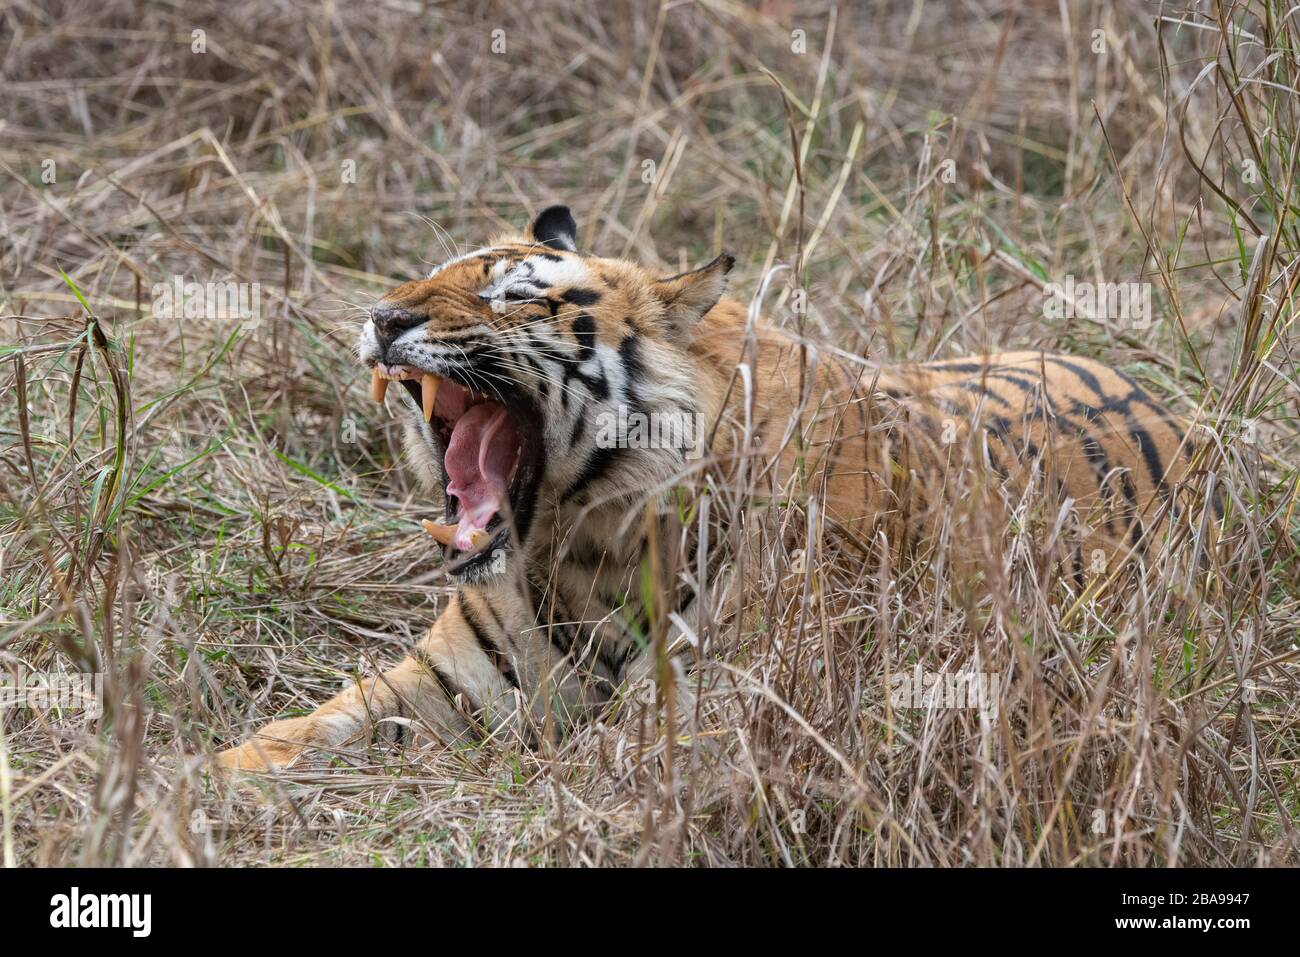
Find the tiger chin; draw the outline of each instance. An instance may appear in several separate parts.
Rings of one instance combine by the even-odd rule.
[[[936,538],[995,553],[1015,506],[1031,490],[1074,518],[1077,532],[1058,556],[1083,587],[1092,557],[1130,554],[1145,547],[1171,507],[1190,458],[1184,425],[1128,377],[1092,359],[1022,351],[885,368],[748,317],[746,307],[724,296],[733,258],[724,254],[693,271],[663,278],[634,263],[579,251],[576,224],[567,206],[551,206],[522,233],[504,235],[390,291],[375,305],[361,332],[358,353],[377,401],[406,405],[406,440],[417,469],[445,509],[426,523],[432,560],[439,557],[457,587],[447,606],[406,658],[380,675],[354,684],[307,716],[273,722],[218,757],[223,769],[260,770],[291,765],[308,753],[363,745],[385,718],[406,718],[448,742],[510,730],[529,740],[602,707],[648,668],[640,573],[650,552],[683,545],[694,555],[709,529],[684,528],[665,504],[680,485],[741,492],[766,504],[816,501],[829,532],[865,552],[878,540],[911,552]],[[668,442],[629,441],[628,424],[657,418],[690,425]],[[728,556],[721,552],[694,585],[712,588],[728,576]],[[699,596],[687,594],[673,621],[687,622]],[[711,550],[728,538],[718,529]]]

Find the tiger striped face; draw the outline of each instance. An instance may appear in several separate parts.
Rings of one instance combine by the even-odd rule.
[[[679,468],[685,448],[629,448],[619,431],[631,411],[667,410],[686,416],[698,413],[700,400],[685,357],[694,323],[721,297],[732,259],[725,256],[694,272],[659,280],[634,263],[581,255],[576,248],[576,225],[567,207],[550,207],[537,218],[527,234],[502,237],[488,247],[441,264],[426,279],[404,283],[377,302],[362,332],[358,355],[374,374],[376,397],[382,398],[387,382],[399,381],[410,394],[414,412],[407,437],[426,478],[444,488],[448,526],[438,526],[449,570],[462,579],[483,580],[502,570],[499,555],[525,548],[540,513],[587,508],[622,497]]]

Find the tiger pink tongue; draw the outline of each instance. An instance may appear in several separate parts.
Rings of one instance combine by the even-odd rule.
[[[509,476],[518,446],[517,436],[504,408],[493,403],[484,402],[473,406],[456,420],[444,460],[449,480],[448,493],[456,497],[460,506],[458,526],[453,543],[458,550],[467,551],[473,547],[472,536],[475,531],[484,529],[504,504]]]

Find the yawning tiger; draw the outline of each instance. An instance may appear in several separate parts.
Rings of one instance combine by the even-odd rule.
[[[679,491],[694,501],[743,494],[746,507],[797,505],[850,550],[917,550],[940,535],[977,560],[982,536],[997,535],[1030,491],[1069,517],[1070,535],[1054,536],[1057,561],[1080,586],[1097,572],[1094,561],[1142,551],[1171,508],[1189,455],[1183,425],[1127,376],[1089,359],[1025,351],[886,368],[755,320],[739,303],[721,297],[734,259],[724,254],[698,270],[658,279],[634,263],[580,253],[571,211],[559,205],[542,211],[526,234],[504,236],[391,291],[374,308],[361,334],[360,359],[371,369],[373,398],[383,402],[392,381],[410,395],[408,441],[427,480],[443,490],[444,520],[426,522],[459,589],[427,633],[396,668],[348,688],[308,716],[273,722],[220,758],[225,767],[253,769],[285,765],[307,750],[364,741],[382,717],[404,716],[449,739],[510,726],[529,736],[607,702],[646,659],[647,636],[672,611],[674,624],[686,621],[694,594],[720,580],[728,564],[703,509],[682,508]],[[648,608],[642,583],[648,566],[673,583],[674,608]]]

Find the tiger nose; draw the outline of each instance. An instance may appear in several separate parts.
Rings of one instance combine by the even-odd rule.
[[[386,348],[406,331],[424,323],[427,317],[390,303],[380,302],[372,308],[371,317],[381,350]]]

